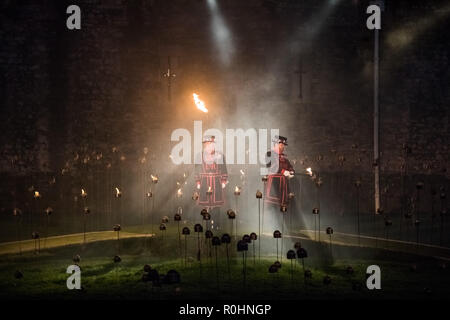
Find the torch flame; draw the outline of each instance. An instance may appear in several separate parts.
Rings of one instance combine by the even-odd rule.
[[[310,167],[306,169],[307,173],[311,176],[313,175],[312,169]]]
[[[151,174],[152,183],[153,182],[155,183],[158,182],[158,177]]]
[[[203,112],[206,113],[208,112],[208,110],[205,106],[205,102],[200,99],[199,100],[199,95],[195,93],[193,93],[194,102],[195,102],[197,108]]]
[[[184,194],[183,193],[181,189],[181,188],[177,190],[177,196],[180,197]]]
[[[87,195],[87,194],[84,189],[81,189],[81,195],[82,197],[86,197]]]
[[[40,195],[39,191],[35,191],[34,193],[34,197],[37,198],[41,197],[40,196]]]
[[[208,188],[208,192],[212,192],[212,187],[210,185]]]
[[[121,195],[121,192],[120,191],[116,186],[115,190],[116,188],[116,195],[117,197]]]

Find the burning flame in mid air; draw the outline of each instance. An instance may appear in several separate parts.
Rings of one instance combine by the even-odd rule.
[[[199,95],[195,93],[193,93],[194,102],[195,102],[197,108],[203,112],[206,113],[208,112],[208,110],[205,106],[205,102],[200,99],[199,100]]]

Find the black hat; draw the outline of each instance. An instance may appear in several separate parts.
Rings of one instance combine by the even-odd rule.
[[[287,138],[282,136],[277,135],[275,136],[274,137],[273,142],[276,143],[281,143],[287,146],[288,145],[287,142]]]
[[[203,138],[203,139],[202,143],[213,142],[215,142],[215,136],[211,135],[205,135]]]

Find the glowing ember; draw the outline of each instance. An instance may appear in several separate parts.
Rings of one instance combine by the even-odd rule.
[[[197,108],[203,112],[206,113],[208,112],[208,110],[205,106],[205,102],[200,99],[199,100],[199,95],[195,93],[193,93],[194,102],[195,102]]]

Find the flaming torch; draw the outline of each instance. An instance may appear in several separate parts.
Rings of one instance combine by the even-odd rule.
[[[193,97],[194,103],[197,109],[204,113],[206,116],[206,126],[208,125],[209,115],[208,109],[206,108],[205,103],[204,101],[200,99],[198,94],[194,93],[193,92]]]
[[[198,109],[204,113],[208,113],[208,110],[205,105],[204,101],[200,99],[198,94],[194,93],[193,92],[193,96],[194,102],[197,108]]]
[[[261,256],[261,214],[260,205],[262,197],[262,192],[258,190],[257,189],[256,196],[257,200],[258,198],[258,213],[259,237],[260,241],[258,245],[259,260],[260,262]]]

